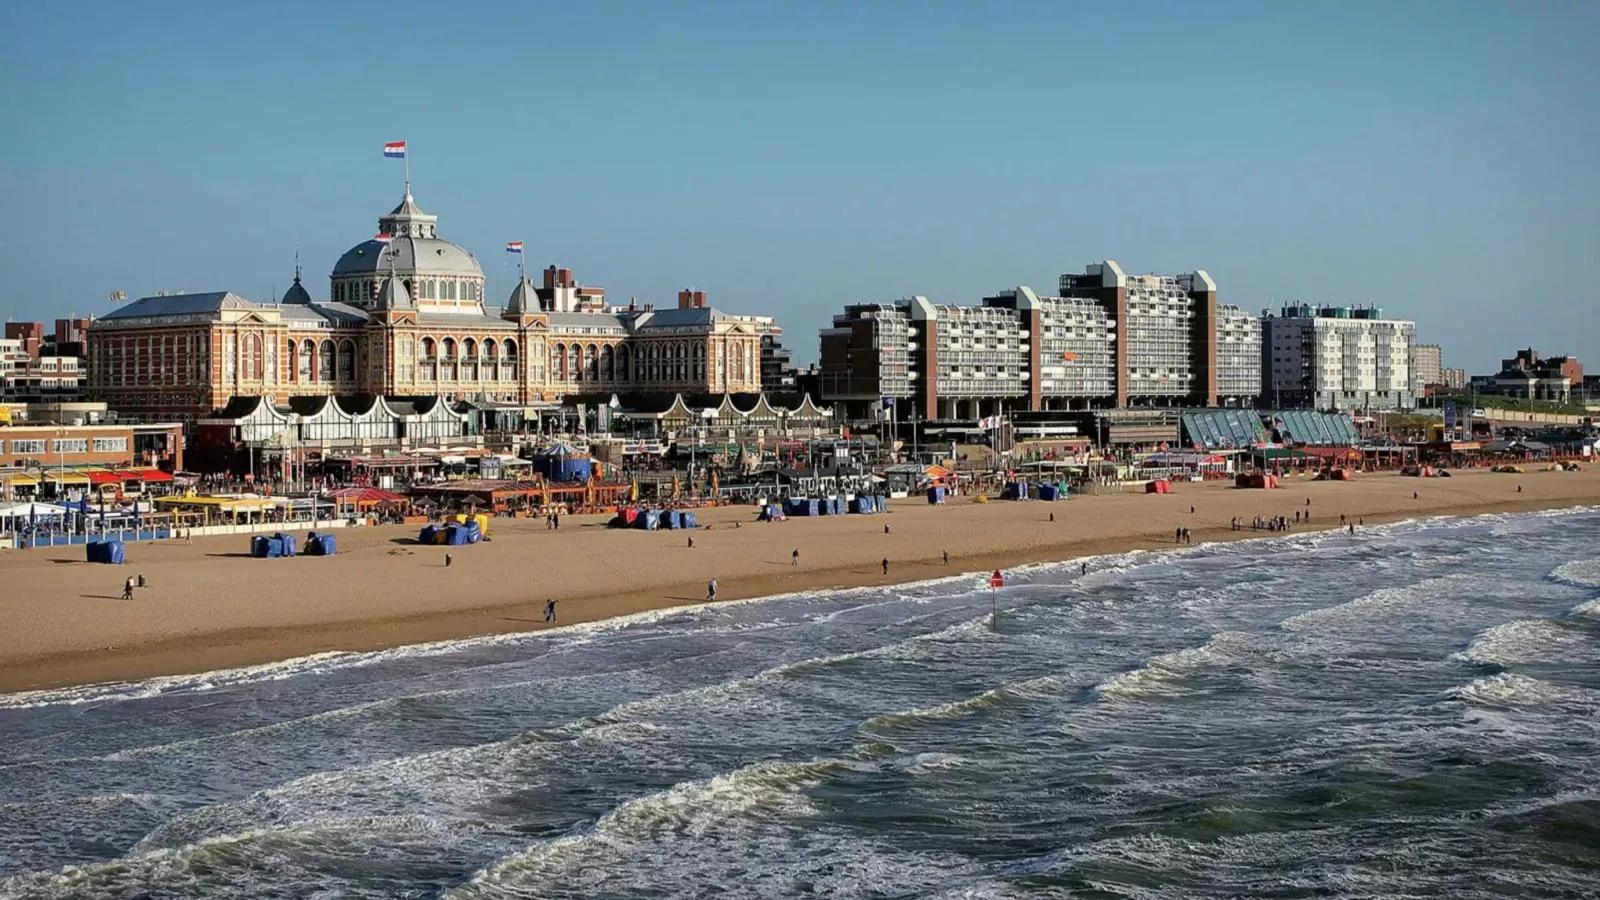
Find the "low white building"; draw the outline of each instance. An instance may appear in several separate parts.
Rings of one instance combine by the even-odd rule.
[[[1263,402],[1278,408],[1302,407],[1323,410],[1387,410],[1415,408],[1420,386],[1413,374],[1415,322],[1384,318],[1382,308],[1293,304],[1284,306],[1279,316],[1264,315]]]

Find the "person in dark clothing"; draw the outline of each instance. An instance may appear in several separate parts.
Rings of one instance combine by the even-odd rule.
[[[1082,562],[1080,569],[1080,575],[1086,575],[1088,571],[1088,566],[1087,562]]]
[[[791,566],[797,566],[800,554],[797,548],[792,551],[791,558]]]
[[[883,575],[887,576],[889,573],[889,561],[885,557],[881,563]]]
[[[707,598],[708,602],[714,602],[717,598],[718,585],[716,579],[713,578],[708,581],[707,590],[708,591]]]
[[[544,611],[544,621],[552,624],[556,622],[556,609],[557,601],[553,598],[547,600]]]
[[[453,562],[453,556],[449,553],[444,554],[444,566],[447,568],[451,567]]]
[[[949,554],[947,550],[942,552],[943,561],[944,565],[948,566],[949,562]]]
[[[134,579],[130,576],[125,581],[122,597],[123,600],[132,600],[134,595]]]

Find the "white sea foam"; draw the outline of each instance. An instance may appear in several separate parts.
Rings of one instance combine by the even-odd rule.
[[[1408,585],[1380,588],[1346,602],[1310,610],[1285,619],[1280,624],[1280,628],[1289,631],[1334,628],[1355,624],[1365,624],[1376,618],[1411,612],[1418,606],[1453,599],[1459,589],[1469,586],[1477,576],[1465,573],[1453,573],[1449,575],[1430,578]]]
[[[1450,691],[1449,698],[1472,704],[1497,708],[1533,707],[1546,705],[1562,707],[1569,710],[1593,712],[1600,709],[1600,693],[1575,686],[1561,685],[1511,672],[1503,672],[1481,678]]]
[[[1573,627],[1558,620],[1546,619],[1530,619],[1509,622],[1494,626],[1475,637],[1465,651],[1456,654],[1455,658],[1468,663],[1501,665],[1592,659],[1597,650],[1594,643]]]
[[[1572,609],[1571,614],[1574,616],[1592,619],[1600,619],[1600,598],[1582,603]]]
[[[530,877],[554,869],[564,869],[602,848],[659,840],[695,839],[720,820],[748,817],[763,819],[801,819],[817,813],[803,791],[831,773],[854,765],[844,760],[826,759],[803,762],[763,762],[704,780],[681,783],[665,791],[629,800],[600,818],[591,829],[582,834],[547,841],[480,871],[471,881],[445,896],[463,898],[501,895],[499,889],[519,890]]]
[[[1566,562],[1554,569],[1549,575],[1552,579],[1579,587],[1600,587],[1600,559],[1587,559]]]
[[[1209,667],[1237,664],[1256,655],[1256,639],[1249,635],[1235,632],[1220,632],[1202,645],[1153,656],[1140,668],[1120,673],[1096,685],[1093,689],[1095,696],[1102,701],[1130,700],[1170,694],[1180,690],[1179,684],[1187,677]]]

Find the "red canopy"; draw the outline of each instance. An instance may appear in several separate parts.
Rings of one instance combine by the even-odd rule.
[[[350,487],[336,490],[331,494],[332,498],[345,503],[364,504],[391,503],[399,503],[408,502],[408,498],[400,494],[372,487]]]
[[[89,472],[87,475],[92,485],[103,485],[107,484],[116,485],[121,485],[122,479],[117,473],[109,472]]]
[[[172,474],[158,469],[145,469],[141,470],[132,470],[122,473],[122,477],[136,477],[145,482],[172,482],[174,479]]]

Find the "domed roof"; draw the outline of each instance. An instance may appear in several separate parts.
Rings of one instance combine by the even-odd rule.
[[[524,274],[510,296],[504,310],[505,316],[520,316],[525,314],[537,312],[540,308],[539,300],[536,289],[532,282]]]
[[[302,283],[300,275],[297,269],[293,283],[284,294],[280,302],[286,304],[308,305],[312,303],[312,299]]]
[[[383,283],[379,291],[378,302],[379,308],[388,309],[415,309],[415,303],[404,285],[398,277],[389,277]]]
[[[451,242],[436,238],[419,238],[394,236],[387,245],[377,240],[369,240],[355,246],[340,257],[333,270],[333,276],[387,273],[391,267],[401,274],[440,275],[484,277],[481,267],[469,251]]]
[[[436,230],[437,217],[424,212],[415,201],[408,186],[401,203],[390,212],[379,219],[379,232],[391,236],[388,243],[375,239],[364,241],[342,255],[333,269],[332,276],[377,274],[391,270],[404,275],[433,275],[483,277],[482,269],[470,252],[451,242],[438,238]]]

